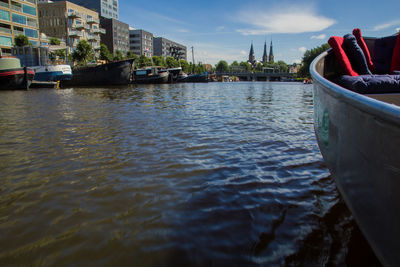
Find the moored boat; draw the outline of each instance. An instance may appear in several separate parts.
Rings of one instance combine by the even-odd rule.
[[[178,78],[177,81],[177,82],[194,83],[206,83],[209,81],[208,74],[209,73],[204,73],[200,74],[195,74],[189,75],[182,77]]]
[[[19,59],[14,57],[4,56],[0,56],[0,90],[28,89],[32,82],[34,75],[34,71],[31,69],[26,67],[22,67]]]
[[[133,77],[132,82],[138,84],[154,84],[167,83],[169,79],[169,73],[167,69],[160,67],[149,67],[141,69],[137,69],[133,71]]]
[[[72,79],[68,80],[61,81],[61,87],[78,86],[87,86],[110,85],[125,85],[130,83],[131,79],[132,66],[134,59],[128,59],[126,60],[118,61],[99,65],[93,66],[87,66],[73,69]]]
[[[70,66],[71,65],[48,65],[46,66],[40,66],[32,67],[32,68],[35,72],[34,80],[37,81],[56,81],[71,80],[72,78],[72,70]]]
[[[347,89],[336,83],[343,72],[332,49],[323,53],[314,60],[310,69],[314,86],[314,127],[320,150],[343,198],[351,211],[355,220],[382,264],[386,266],[400,266],[400,255],[398,251],[400,244],[400,103],[400,92],[387,87],[376,90],[366,90],[367,94],[361,94]],[[364,38],[373,59],[375,38]],[[372,78],[376,77],[381,78],[377,75],[371,75]],[[392,78],[397,78],[389,76],[383,75]]]

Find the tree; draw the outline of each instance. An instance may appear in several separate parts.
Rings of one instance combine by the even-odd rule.
[[[330,48],[331,47],[327,44],[324,44],[320,46],[310,50],[307,50],[304,54],[303,58],[302,59],[302,65],[297,74],[298,77],[306,77],[311,78],[311,76],[309,72],[309,69],[312,61],[320,54]]]
[[[142,55],[134,62],[136,62],[136,66],[140,68],[146,67],[147,66],[151,66],[152,64],[152,60],[144,55]]]
[[[283,61],[281,60],[277,62],[276,65],[281,73],[287,73],[288,71],[288,65]]]
[[[106,60],[107,62],[112,61],[112,56],[108,48],[105,44],[101,44],[100,46],[100,50],[99,59],[102,60]]]
[[[229,66],[227,62],[223,60],[221,60],[221,62],[220,60],[216,66],[216,71],[219,72],[228,72],[229,70]]]
[[[52,37],[48,40],[50,41],[50,45],[60,45],[61,43],[59,39],[54,37]]]
[[[240,64],[239,65],[243,67],[246,71],[250,71],[251,69],[251,64],[248,62],[240,62]]]
[[[120,50],[116,50],[114,56],[114,61],[118,61],[123,60],[124,57],[121,51]]]
[[[153,63],[156,66],[166,67],[167,65],[164,58],[161,56],[154,56],[152,57]]]
[[[181,59],[179,62],[182,68],[182,71],[186,73],[192,72],[191,71],[191,69],[189,63],[185,60]]]
[[[136,59],[139,57],[131,51],[129,50],[126,54],[126,58],[129,59]]]
[[[15,45],[15,46],[20,47],[31,45],[31,43],[29,41],[28,37],[22,34],[17,35],[14,39]]]
[[[169,55],[166,59],[166,64],[168,68],[172,68],[179,67],[179,62],[174,58],[170,56]]]
[[[74,61],[78,61],[81,64],[86,65],[87,61],[90,61],[93,57],[93,53],[92,46],[85,40],[80,40],[78,44],[76,49],[75,50],[72,54],[72,57]]]

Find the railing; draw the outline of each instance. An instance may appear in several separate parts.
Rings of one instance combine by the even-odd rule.
[[[85,21],[89,24],[99,24],[99,19],[94,18],[90,18]]]
[[[18,6],[11,4],[11,9],[19,12],[22,12],[22,7],[20,6]]]
[[[9,8],[9,4],[4,2],[0,2],[0,7],[4,7]]]
[[[92,34],[89,34],[87,39],[89,40],[87,41],[100,41],[100,37]]]
[[[81,14],[79,12],[73,11],[69,11],[68,13],[68,17],[73,18],[81,18]]]
[[[69,32],[69,36],[72,37],[82,37],[82,33],[78,31],[70,30]]]
[[[0,32],[3,33],[12,34],[12,32],[10,28],[8,28],[0,27]]]
[[[106,30],[102,28],[96,28],[98,29],[93,29],[92,33],[93,32],[95,34],[106,34]]]

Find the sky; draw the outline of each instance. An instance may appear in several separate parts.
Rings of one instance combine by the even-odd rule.
[[[341,36],[352,32],[352,28],[360,28],[363,36],[372,36],[381,37],[391,35],[400,30],[400,0],[342,0],[328,1],[316,0],[312,1],[306,0],[289,1],[285,0],[216,0],[186,1],[170,0],[166,1],[156,0],[148,1],[126,0],[119,0],[119,20],[137,29],[141,29],[151,32],[158,37],[163,37],[187,46],[188,50],[188,61],[192,62],[191,47],[194,47],[194,59],[196,63],[201,62],[215,65],[221,60],[226,60],[229,64],[235,61],[247,61],[251,43],[253,43],[256,59],[261,61],[265,40],[267,44],[267,53],[272,40],[275,61],[281,60],[288,64],[300,63],[305,51],[319,46],[327,42],[330,36]]]

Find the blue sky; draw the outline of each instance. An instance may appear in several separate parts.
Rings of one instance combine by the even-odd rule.
[[[188,46],[188,61],[191,61],[190,46],[194,47],[196,62],[215,64],[220,60],[226,60],[229,64],[235,60],[240,61],[247,61],[251,42],[253,41],[256,59],[261,60],[263,51],[264,41],[267,41],[269,53],[269,42],[273,42],[275,61],[282,60],[289,64],[300,61],[306,49],[311,49],[327,42],[328,38],[333,35],[342,36],[357,27],[361,29],[364,36],[384,36],[394,34],[400,27],[400,0],[387,0],[383,1],[369,0],[302,1],[268,0],[261,1],[255,0],[249,1],[245,0],[183,1],[172,0],[164,1],[157,0],[145,1],[119,0],[120,20],[135,28],[150,31],[156,36],[161,36]]]

